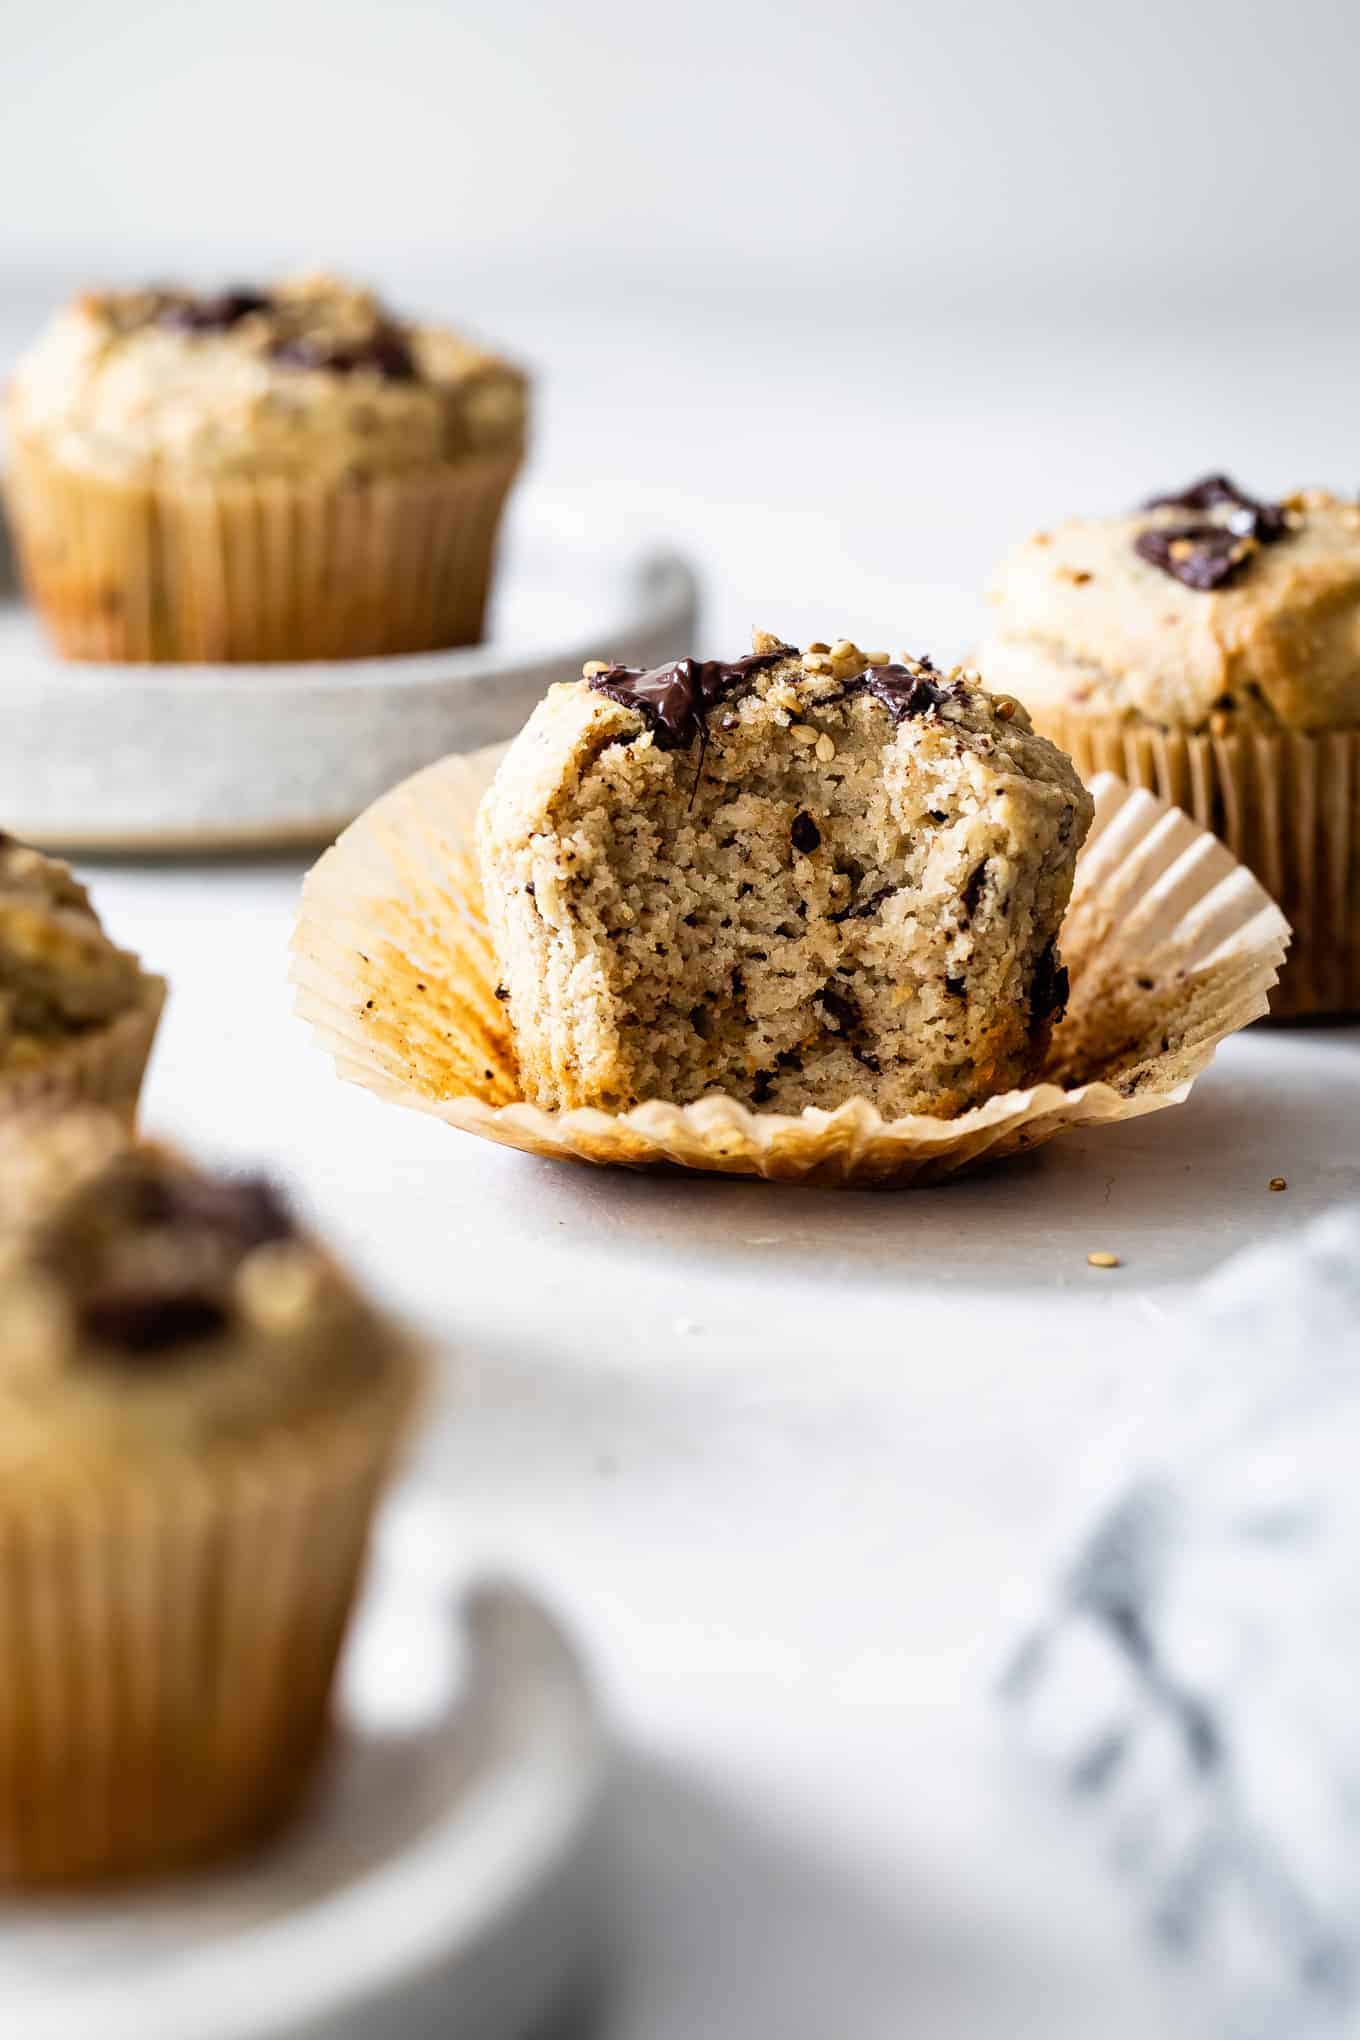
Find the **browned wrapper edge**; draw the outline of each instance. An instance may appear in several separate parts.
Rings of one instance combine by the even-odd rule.
[[[1074,961],[1074,1002],[1145,975],[1128,958],[1130,942],[1154,973],[1134,1038],[1112,1045],[1108,1070],[1071,1084],[1048,1082],[993,1098],[952,1121],[918,1115],[887,1123],[865,1100],[796,1116],[754,1111],[720,1096],[682,1107],[652,1100],[618,1116],[587,1108],[553,1115],[522,1101],[484,920],[470,833],[478,802],[505,746],[428,767],[373,804],[309,874],[292,944],[296,1007],[345,1079],[464,1130],[537,1154],[638,1167],[666,1164],[800,1182],[889,1186],[931,1181],[1043,1142],[1065,1128],[1129,1118],[1181,1101],[1223,1037],[1262,1014],[1288,939],[1288,925],[1261,888],[1210,835],[1151,796],[1105,777],[1095,783],[1096,814],[1065,927],[1085,945]]]
[[[1084,777],[1108,770],[1180,807],[1222,840],[1237,859],[1254,872],[1288,918],[1294,931],[1289,956],[1269,1004],[1273,1017],[1332,1016],[1360,1012],[1360,729],[1317,732],[1259,729],[1196,734],[1036,702],[1030,706],[1035,726],[1069,752]]]
[[[12,1480],[0,1508],[0,1880],[15,1886],[78,1885],[164,1873],[221,1856],[264,1836],[287,1817],[307,1793],[325,1744],[334,1671],[360,1581],[375,1505],[419,1396],[425,1365],[414,1347],[391,1355],[382,1381],[351,1410],[266,1436],[198,1466],[42,1483],[26,1476]]]
[[[143,1081],[168,989],[163,979],[143,973],[138,1003],[108,1022],[58,1042],[40,1062],[21,1069],[0,1072],[0,1138],[8,1115],[79,1103],[107,1106],[131,1127],[135,1121]]]
[[[419,473],[321,485],[279,478],[183,484],[123,482],[65,466],[30,439],[14,439],[5,487],[25,586],[63,657],[100,662],[211,663],[277,662],[401,654],[476,643],[481,638],[503,505],[522,462],[522,449],[474,456]]]

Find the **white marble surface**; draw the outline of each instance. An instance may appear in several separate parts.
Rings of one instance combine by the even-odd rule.
[[[1059,1144],[991,1178],[894,1198],[597,1174],[494,1150],[339,1086],[289,1015],[284,953],[301,865],[98,866],[92,874],[112,928],[171,976],[175,987],[147,1098],[150,1124],[215,1152],[281,1167],[382,1288],[446,1342],[450,1391],[419,1464],[455,1500],[469,1568],[490,1559],[552,1592],[591,1648],[628,1749],[609,1817],[612,1981],[587,2027],[613,2040],[896,2039],[1198,2039],[1193,2013],[1150,1959],[1079,1837],[1016,1769],[988,1697],[993,1667],[1130,1389],[1147,1373],[1174,1377],[1187,1287],[1240,1244],[1290,1233],[1331,1202],[1360,1194],[1360,1029],[1258,1031],[1230,1045],[1184,1109]],[[967,597],[1006,538],[1071,506],[1120,503],[1218,464],[1260,489],[1354,473],[1355,446],[1336,440],[1350,373],[1350,334],[1139,331],[936,329],[905,306],[797,321],[736,300],[538,306],[509,294],[482,319],[547,360],[550,406],[533,487],[543,511],[689,543],[714,587],[703,648],[728,651],[749,625],[913,643],[967,636],[974,614]],[[1091,1247],[1124,1257],[1116,1274],[1088,1270]]]
[[[1360,1192],[1360,1031],[1258,1031],[1229,1045],[1186,1107],[1103,1134],[1080,1134],[987,1178],[900,1196],[804,1191],[722,1180],[631,1177],[539,1162],[462,1137],[339,1085],[289,1013],[284,956],[299,868],[267,863],[93,871],[111,926],[172,975],[175,987],[147,1098],[150,1124],[228,1158],[264,1157],[288,1173],[378,1285],[446,1344],[450,1391],[419,1465],[455,1499],[468,1566],[508,1567],[551,1592],[588,1641],[635,1757],[614,1806],[624,1993],[603,2030],[627,2038],[776,2031],[814,2039],[832,2016],[811,1975],[786,2007],[790,1965],[827,1973],[863,2007],[862,2033],[894,2033],[905,1993],[922,2008],[919,2032],[979,2036],[1034,2032],[1074,2034],[1117,1972],[1120,2003],[1104,2033],[1146,2033],[1159,1980],[1127,1940],[1114,1903],[1010,1766],[989,1711],[991,1669],[1082,1483],[1082,1457],[1137,1376],[1174,1369],[1187,1285],[1240,1244],[1289,1234],[1331,1201]],[[1086,1267],[1089,1247],[1112,1246],[1126,1264],[1112,1275]]]

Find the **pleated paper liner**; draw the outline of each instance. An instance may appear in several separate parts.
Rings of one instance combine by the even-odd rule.
[[[138,1002],[111,1021],[70,1034],[34,1063],[0,1070],[0,1140],[9,1115],[73,1104],[103,1105],[131,1126],[135,1119],[143,1080],[166,995],[166,985],[162,979],[144,973]]]
[[[519,452],[473,457],[427,471],[350,483],[302,484],[284,479],[186,484],[130,484],[65,467],[34,443],[16,441],[5,486],[26,586],[59,651],[69,658],[113,662],[273,662],[400,654],[474,643],[480,640],[502,506],[520,465]]]
[[[376,802],[324,856],[306,881],[293,947],[297,1008],[345,1079],[487,1139],[541,1155],[634,1166],[664,1165],[828,1184],[899,1185],[928,1182],[1042,1143],[1065,1128],[1109,1124],[1181,1102],[1221,1039],[1263,1014],[1289,938],[1287,922],[1260,885],[1215,838],[1168,805],[1105,774],[1095,781],[1096,817],[1081,859],[1061,947],[1073,981],[1068,1018],[1056,1031],[1044,1080],[946,1120],[916,1114],[888,1122],[863,1099],[794,1116],[754,1110],[718,1095],[683,1107],[652,1100],[618,1116],[587,1108],[552,1114],[522,1100],[481,901],[473,837],[474,814],[504,747],[430,766]]]
[[[0,1522],[0,1882],[31,1888],[157,1874],[212,1860],[266,1835],[295,1809],[312,1783],[326,1740],[333,1673],[359,1583],[374,1508],[418,1391],[422,1367],[414,1355],[395,1356],[381,1383],[348,1409],[203,1458],[200,1470],[37,1473],[22,1464],[7,1467]]]
[[[1312,733],[1267,729],[1221,734],[1191,734],[1037,705],[1032,711],[1036,725],[1068,752],[1085,777],[1109,770],[1179,806],[1222,839],[1235,857],[1255,873],[1289,919],[1294,934],[1288,959],[1270,1003],[1276,1017],[1360,1012],[1360,729]]]

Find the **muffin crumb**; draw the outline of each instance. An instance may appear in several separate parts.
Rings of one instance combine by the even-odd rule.
[[[651,1097],[684,1104],[712,1092],[785,1113],[864,1097],[890,1116],[920,1110],[947,1116],[1020,1081],[1037,1064],[1067,997],[1067,980],[1053,946],[1092,806],[1066,760],[1034,734],[1022,708],[1005,713],[961,671],[944,675],[925,657],[875,663],[848,637],[809,655],[758,633],[754,655],[731,663],[685,660],[648,672],[616,667],[552,691],[516,741],[484,801],[478,826],[484,891],[526,1094],[551,1110],[586,1105],[620,1112]]]

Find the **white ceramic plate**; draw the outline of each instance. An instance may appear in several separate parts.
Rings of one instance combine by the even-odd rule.
[[[45,847],[78,851],[204,850],[326,841],[390,785],[446,752],[469,750],[514,733],[549,683],[579,671],[583,659],[604,656],[649,665],[691,650],[697,609],[694,574],[677,555],[596,545],[578,529],[520,520],[508,533],[488,643],[468,649],[379,659],[264,666],[114,666],[65,662],[54,656],[15,587],[7,540],[0,526],[0,698],[5,726],[0,751],[0,827]]]
[[[0,2026],[17,2040],[384,2040],[437,2033],[445,2040],[515,2040],[553,2004],[582,1954],[590,1904],[585,1854],[602,1775],[602,1734],[588,1684],[570,1643],[548,1613],[523,1591],[499,1586],[473,1589],[456,1624],[447,1566],[455,1535],[439,1502],[406,1498],[388,1514],[344,1678],[342,1734],[313,1809],[278,1845],[236,1868],[119,1898],[6,1903],[0,1911]]]

